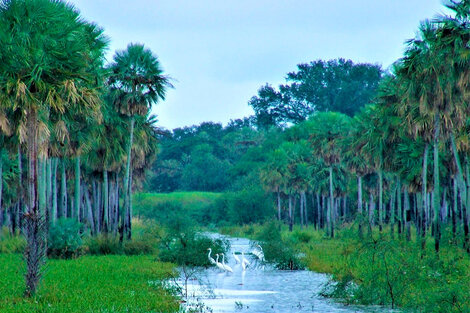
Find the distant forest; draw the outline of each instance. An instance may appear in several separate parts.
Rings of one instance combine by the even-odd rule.
[[[338,59],[327,61],[318,60],[305,64],[298,64],[297,71],[286,74],[286,83],[275,88],[268,84],[261,87],[248,103],[255,112],[253,116],[232,120],[225,126],[220,123],[208,122],[186,127],[159,131],[160,149],[147,185],[148,191],[158,192],[187,191],[236,191],[253,185],[261,186],[259,172],[269,155],[269,150],[276,149],[286,140],[286,130],[293,125],[300,123],[316,112],[340,112],[351,117],[367,104],[371,103],[375,96],[380,82],[384,74],[380,66],[371,64],[355,64],[351,60]]]

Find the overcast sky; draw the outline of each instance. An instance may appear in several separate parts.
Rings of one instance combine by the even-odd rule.
[[[287,72],[294,71],[297,64],[319,59],[347,58],[357,62],[379,63],[385,68],[402,56],[405,40],[413,37],[420,22],[444,11],[440,0],[231,0],[72,0],[85,19],[95,22],[103,28],[111,40],[109,60],[116,49],[123,50],[129,42],[143,43],[158,56],[166,73],[174,79],[175,89],[168,91],[167,99],[155,106],[153,112],[158,115],[159,125],[168,129],[210,121],[223,122],[251,115],[252,111],[247,102],[257,91],[260,86],[269,83],[276,86],[283,82]]]

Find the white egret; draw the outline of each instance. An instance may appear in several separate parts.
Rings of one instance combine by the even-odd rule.
[[[246,264],[243,260],[241,264],[243,271],[245,271],[248,266],[247,263]]]
[[[206,249],[209,251],[208,255],[208,259],[211,264],[215,265],[216,263],[216,262],[211,256],[211,252],[212,252],[211,248]]]
[[[216,261],[216,266],[220,269],[225,271],[225,269],[223,265],[219,262],[218,263],[219,258],[219,254],[216,254],[216,259],[215,263]]]
[[[229,265],[225,264],[224,258],[224,254],[222,254],[222,264],[226,271],[233,273],[233,270]]]
[[[252,254],[256,256],[259,260],[264,261],[264,253],[261,246],[258,244],[255,246],[260,250],[252,250]]]
[[[247,266],[251,265],[251,263],[245,258],[244,253],[245,252],[240,253],[242,254],[242,265],[243,263]]]
[[[232,254],[237,264],[239,264],[241,262],[239,257],[234,253],[236,252],[232,252]]]

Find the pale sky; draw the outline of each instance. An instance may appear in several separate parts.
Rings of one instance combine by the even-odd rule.
[[[262,85],[269,83],[275,86],[285,82],[284,78],[288,72],[296,70],[296,65],[319,59],[326,60],[341,57],[358,62],[379,63],[385,68],[402,56],[405,40],[414,37],[420,21],[445,11],[440,0],[232,0],[72,0],[73,4],[81,11],[83,17],[100,25],[111,40],[109,60],[116,49],[122,50],[131,42],[143,43],[158,56],[166,74],[174,78],[175,89],[169,90],[166,100],[157,104],[153,111],[158,117],[160,126],[170,129],[210,121],[226,123],[231,119],[241,118],[253,114],[247,103]]]

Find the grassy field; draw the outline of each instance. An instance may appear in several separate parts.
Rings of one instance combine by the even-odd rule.
[[[133,196],[134,215],[138,217],[150,218],[158,220],[164,219],[171,214],[179,214],[187,216],[201,223],[207,220],[207,215],[210,208],[221,194],[220,193],[206,192],[175,192],[171,193],[138,193]]]
[[[24,299],[22,295],[24,290],[23,265],[22,257],[18,254],[0,254],[0,312],[24,313],[47,312],[55,313],[84,312],[178,312],[179,308],[178,299],[168,291],[163,288],[159,281],[169,277],[173,274],[174,264],[156,262],[152,256],[86,256],[73,260],[49,260],[44,271],[44,276],[37,295],[30,299]]]
[[[140,202],[151,201],[152,203],[175,202],[181,203],[184,207],[193,206],[198,206],[206,204],[211,203],[220,196],[220,193],[208,192],[174,192],[170,193],[138,193],[134,194],[133,198],[134,202]]]

